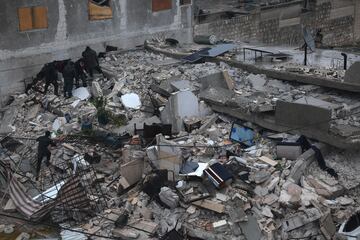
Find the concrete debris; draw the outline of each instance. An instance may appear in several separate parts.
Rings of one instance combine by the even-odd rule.
[[[95,81],[92,82],[91,92],[92,96],[96,98],[104,96],[103,95],[102,88],[101,88],[99,83]]]
[[[161,201],[165,204],[172,209],[176,208],[178,206],[179,202],[179,196],[169,188],[167,187],[162,187],[160,192],[159,195]]]
[[[84,232],[108,238],[135,239],[167,239],[171,236],[204,239],[296,239],[322,235],[321,239],[332,239],[337,235],[358,236],[357,214],[351,217],[360,204],[359,150],[339,150],[322,142],[341,147],[349,143],[357,145],[360,122],[357,114],[359,98],[310,85],[292,84],[260,75],[251,74],[223,63],[173,64],[174,59],[148,51],[137,49],[132,51],[120,51],[108,53],[100,60],[106,77],[96,76],[88,86],[73,90],[73,98],[68,99],[50,94],[43,97],[32,88],[27,94],[14,95],[14,101],[0,110],[0,165],[1,191],[5,192],[8,186],[6,168],[18,171],[14,175],[30,199],[52,206],[54,200],[58,205],[49,212],[53,222]],[[48,130],[56,145],[49,148],[51,156],[43,161],[36,182],[37,138]],[[61,211],[65,200],[79,197],[89,215],[79,211]],[[24,214],[17,204],[19,199],[9,198],[5,195],[2,208],[8,214]],[[65,230],[55,234],[55,239],[87,239],[86,235]],[[4,219],[0,221],[0,238],[4,232],[20,234],[16,226]],[[68,194],[69,180],[77,181],[78,194]],[[320,142],[299,142],[303,136]],[[319,166],[319,155],[323,156],[324,167]],[[101,117],[107,118],[108,124],[101,124]],[[331,174],[331,168],[337,175]]]

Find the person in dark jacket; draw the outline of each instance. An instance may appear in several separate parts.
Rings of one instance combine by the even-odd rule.
[[[49,166],[50,162],[51,154],[50,150],[47,148],[51,145],[52,146],[56,146],[56,144],[50,138],[50,132],[48,131],[46,131],[44,136],[42,136],[36,139],[37,142],[38,140],[38,155],[36,171],[36,180],[38,180],[41,167],[41,164],[44,157],[46,157],[46,165]]]
[[[34,86],[35,86],[37,82],[43,79],[45,79],[45,83],[44,92],[42,93],[46,94],[48,90],[49,85],[52,84],[54,87],[54,94],[58,96],[58,73],[56,67],[55,69],[55,64],[56,63],[52,62],[44,65],[33,81],[32,83],[27,86],[26,93]]]
[[[86,79],[85,68],[85,64],[83,59],[81,57],[79,60],[75,62],[75,66],[76,74],[75,79],[76,77],[76,87],[77,89],[80,85],[79,84],[81,78],[83,86],[83,87],[87,87]]]
[[[74,63],[71,61],[69,61],[65,66],[63,71],[64,85],[64,97],[68,98],[72,97],[72,92],[73,88],[74,80],[76,76],[76,72]]]
[[[99,63],[96,51],[87,46],[85,50],[82,54],[86,68],[90,76],[93,77],[93,70],[95,70],[102,74],[104,74],[103,73],[99,65]]]

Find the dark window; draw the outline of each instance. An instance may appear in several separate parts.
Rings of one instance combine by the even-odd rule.
[[[180,5],[186,5],[191,4],[191,0],[180,0]]]
[[[90,20],[98,20],[111,19],[112,17],[112,9],[110,3],[112,1],[108,0],[89,0],[89,9],[88,11]]]

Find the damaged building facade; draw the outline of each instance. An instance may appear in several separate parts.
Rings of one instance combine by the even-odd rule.
[[[194,12],[198,15],[194,30],[195,35],[212,34],[229,39],[256,42],[260,42],[274,45],[278,44],[295,45],[301,45],[303,42],[303,36],[302,27],[308,27],[314,32],[321,30],[323,37],[323,44],[329,47],[338,46],[350,45],[360,40],[360,2],[355,0],[317,0],[263,1],[228,1],[228,4],[222,4],[219,2],[214,2],[219,7],[213,7],[203,0],[196,0],[194,4],[196,5],[199,12]]]
[[[43,6],[44,1],[34,0],[30,4],[7,8],[4,14],[12,11],[17,14],[4,29],[14,25],[19,31],[4,37],[1,64],[6,67],[1,87],[10,97],[0,109],[0,239],[28,240],[32,239],[91,240],[115,239],[162,240],[285,240],[293,239],[314,240],[351,240],[360,238],[360,55],[359,45],[334,49],[319,43],[312,29],[317,29],[316,23],[309,23],[305,44],[293,42],[291,46],[264,41],[245,42],[226,34],[231,28],[223,27],[222,32],[207,32],[191,36],[192,13],[192,2],[188,0],[149,0],[146,5],[139,1],[98,0],[69,2],[60,0],[52,5]],[[230,15],[246,11],[248,23],[258,26],[269,32],[279,27],[279,21],[259,22],[250,16],[275,15],[278,19],[301,10],[301,14],[319,14],[312,7],[324,6],[331,1],[263,0],[259,1],[239,0],[224,1],[208,0],[207,8],[222,11],[229,8],[225,22],[238,18]],[[332,0],[330,8],[323,12],[341,18],[351,12],[356,12],[354,2]],[[20,85],[14,93],[7,82],[22,83],[32,79],[24,91]],[[353,34],[352,28],[344,26],[344,39]],[[256,40],[257,29],[250,27],[252,40]],[[338,25],[335,20],[329,26],[337,34]],[[238,29],[249,26],[239,21],[235,24]],[[328,30],[324,30],[324,39],[330,38]],[[213,24],[213,18],[199,24]],[[81,54],[87,44],[96,51],[89,48]],[[350,20],[355,24],[356,13]],[[334,38],[341,45],[343,40]]]
[[[142,45],[145,39],[153,36],[175,38],[188,43],[192,36],[192,12],[191,1],[167,0],[163,1],[157,0],[132,0],[120,1],[116,0],[100,1],[83,0],[77,1],[54,0],[50,1],[38,0],[27,1],[23,0],[3,2],[0,14],[0,19],[2,23],[0,27],[0,103],[4,102],[8,93],[24,89],[24,79],[29,78],[39,71],[43,64],[55,60],[61,60],[80,57],[82,50],[88,45],[99,51],[104,51],[106,45],[127,48]]]

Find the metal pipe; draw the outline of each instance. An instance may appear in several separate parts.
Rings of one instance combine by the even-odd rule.
[[[343,53],[340,54],[343,56],[344,60],[344,70],[347,70],[347,58],[348,58],[347,54]]]

